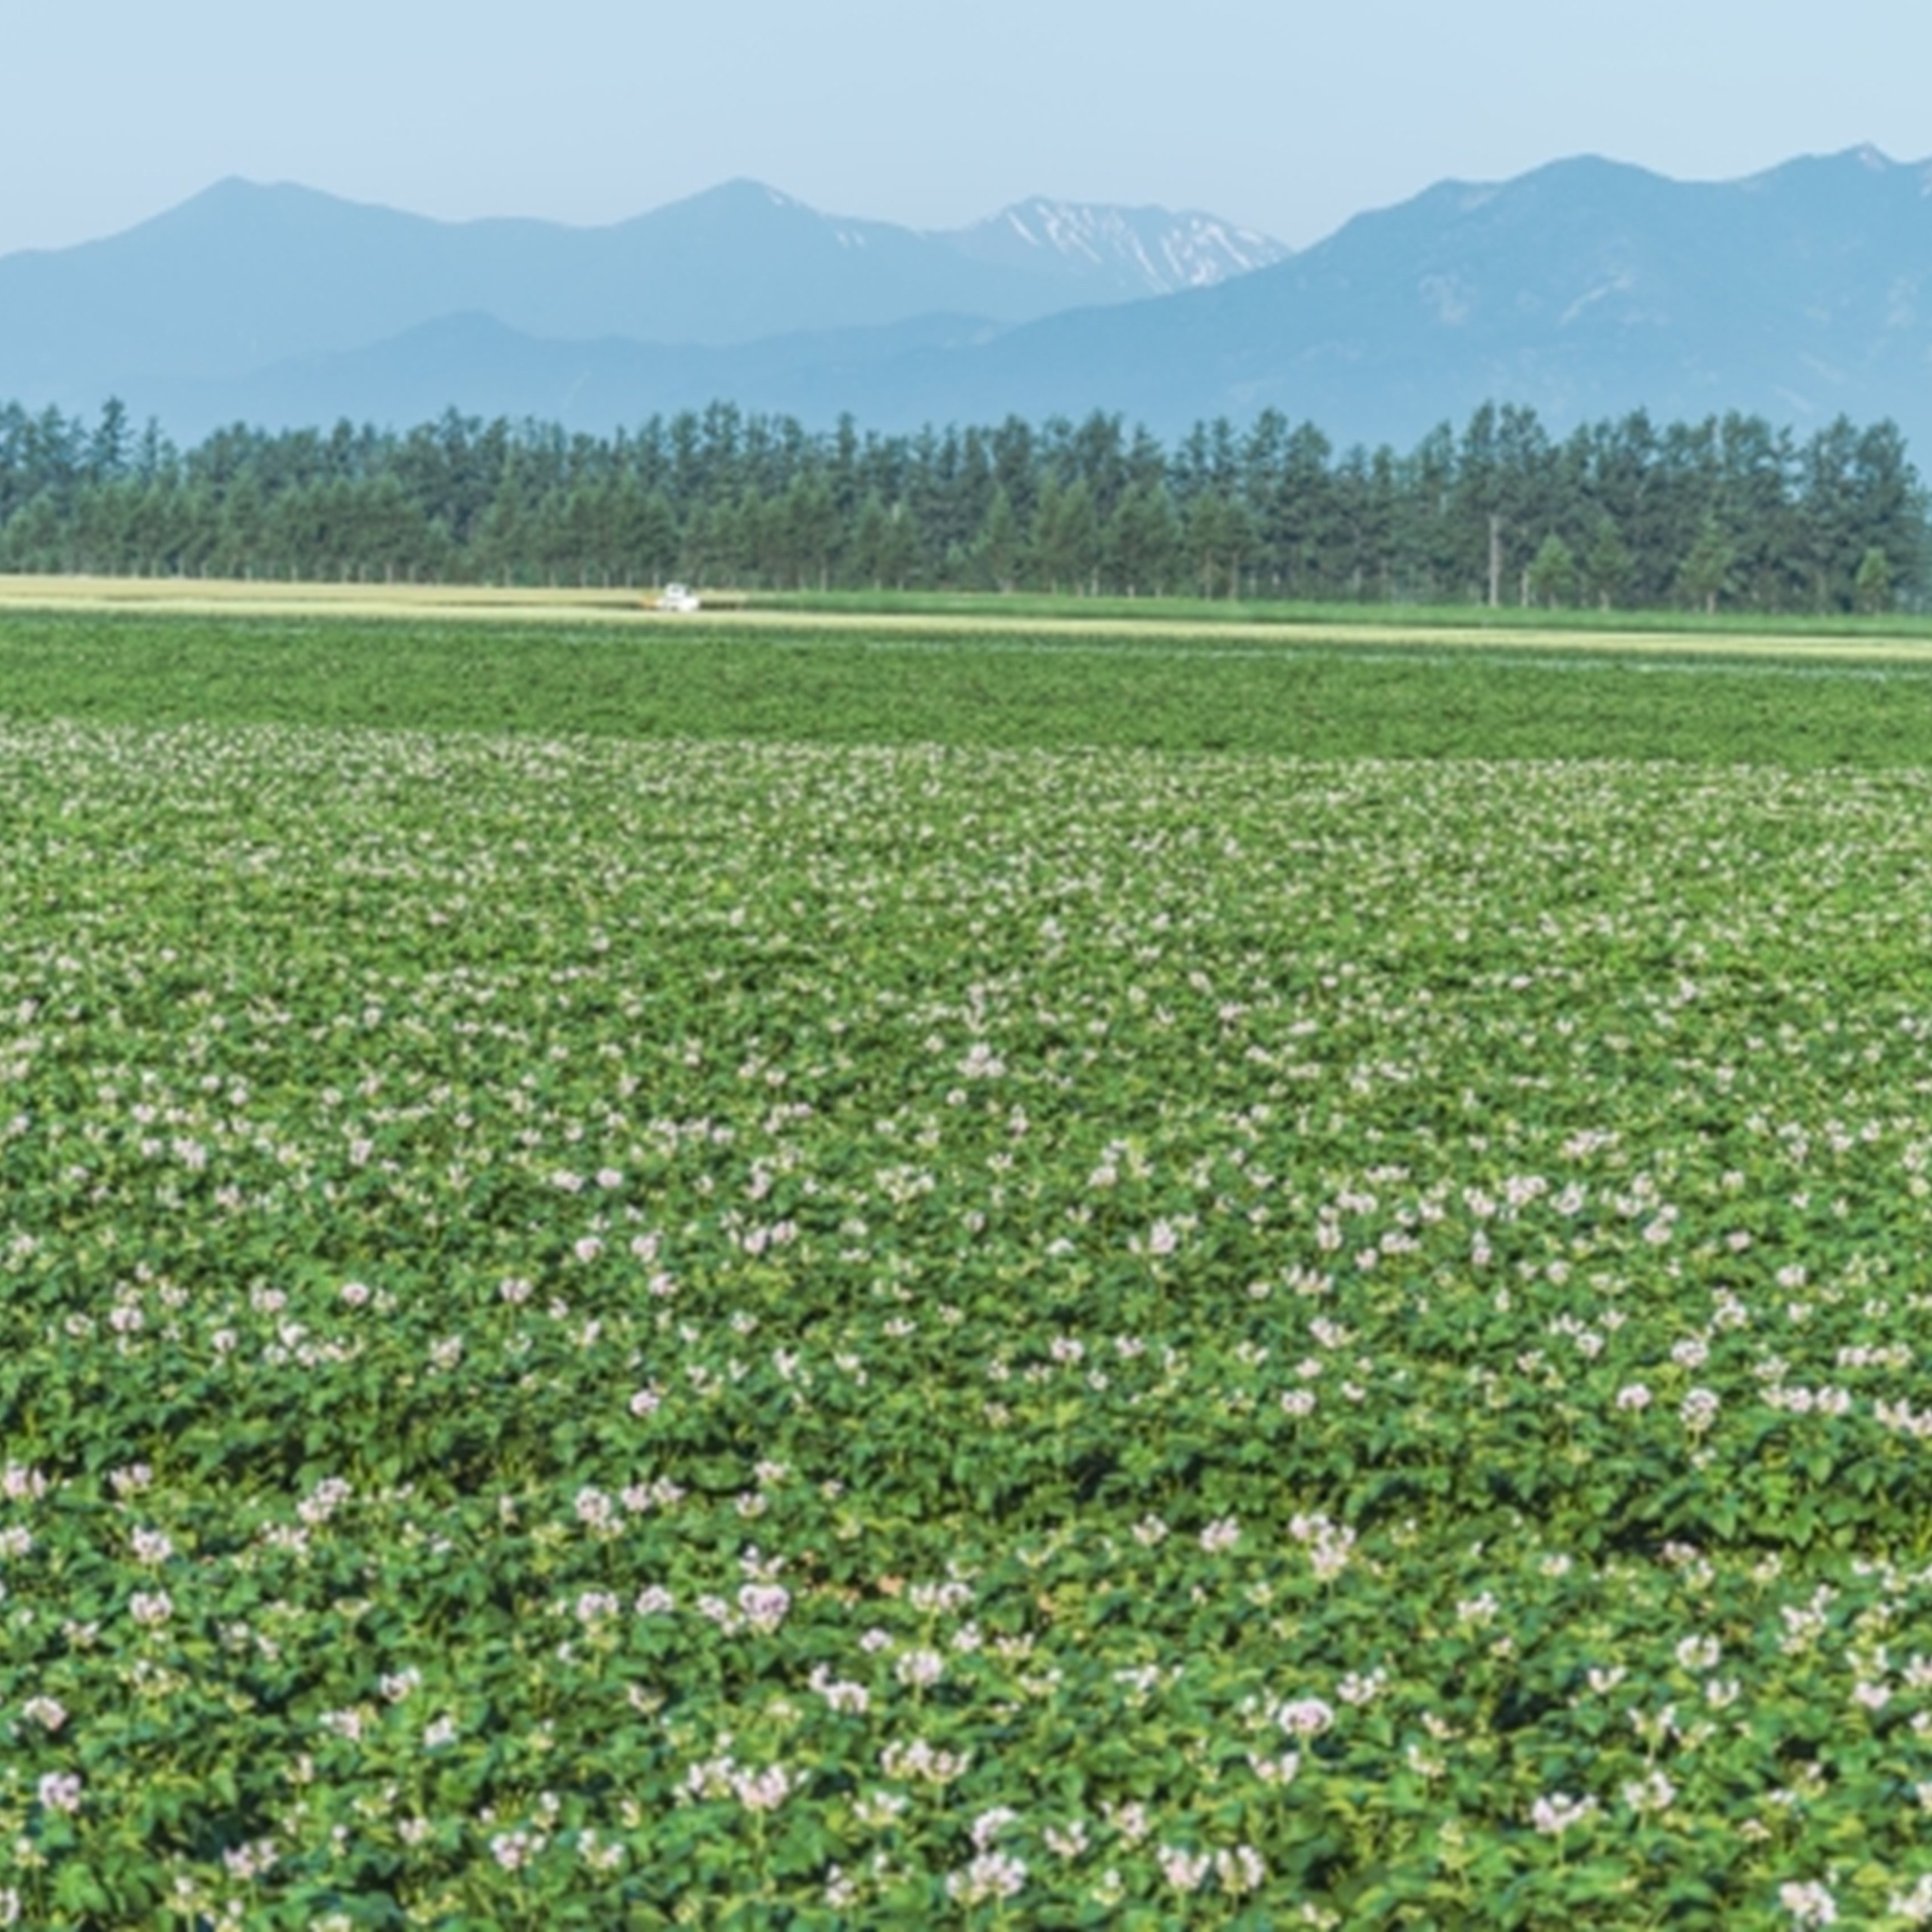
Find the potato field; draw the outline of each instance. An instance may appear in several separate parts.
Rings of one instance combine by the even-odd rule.
[[[975,731],[918,710],[917,656],[876,661],[912,694],[896,733],[832,644],[438,638],[369,629],[356,673],[230,684],[219,665],[266,647],[201,620],[35,629],[16,617],[0,644],[0,1922],[34,1927],[263,1928],[1900,1927],[1932,1923],[1932,717],[1922,668],[1598,669],[1364,663],[1273,654],[1082,656],[1064,675],[957,638],[928,654]],[[523,711],[477,729],[463,651],[513,650]],[[145,723],[117,709],[114,662],[174,694]],[[393,711],[344,722],[346,689]],[[1657,720],[1674,755],[1632,755]]]

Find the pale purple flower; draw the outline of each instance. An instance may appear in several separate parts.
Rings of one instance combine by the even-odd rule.
[[[783,1586],[773,1583],[749,1584],[740,1589],[738,1598],[739,1609],[752,1628],[764,1634],[774,1633],[784,1621],[791,1605],[791,1595]]]
[[[1309,1697],[1283,1703],[1276,1712],[1276,1720],[1283,1730],[1291,1735],[1304,1737],[1317,1736],[1331,1728],[1335,1719],[1333,1708],[1321,1698]]]
[[[78,1774],[67,1773],[50,1773],[40,1778],[37,1789],[40,1802],[46,1810],[72,1814],[78,1811],[82,1801],[83,1782]]]

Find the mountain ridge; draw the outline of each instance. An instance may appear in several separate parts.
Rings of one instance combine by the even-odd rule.
[[[1641,407],[1658,418],[1752,413],[1804,430],[1839,414],[1894,419],[1921,448],[1932,441],[1932,162],[1897,162],[1869,147],[1795,159],[1732,182],[1683,182],[1600,155],[1566,157],[1500,183],[1444,180],[1392,207],[1364,211],[1309,249],[1255,260],[1278,245],[1211,217],[1031,199],[966,229],[924,232],[820,214],[761,183],[740,180],[606,229],[574,231],[509,217],[470,226],[527,247],[514,301],[438,258],[466,229],[377,211],[419,249],[406,276],[355,296],[361,333],[335,315],[278,353],[269,338],[315,285],[349,281],[343,237],[360,225],[355,207],[300,188],[223,183],[130,234],[134,260],[164,259],[171,235],[205,229],[247,256],[250,220],[269,234],[292,214],[315,250],[303,275],[260,272],[221,309],[226,362],[192,339],[192,309],[103,303],[107,334],[134,312],[152,367],[121,392],[181,433],[244,417],[271,423],[424,418],[443,411],[546,416],[590,430],[724,398],[824,427],[848,411],[870,428],[1107,411],[1170,434],[1220,414],[1240,420],[1268,408],[1319,424],[1337,443],[1407,443],[1489,399],[1534,405],[1555,429]],[[625,327],[626,275],[646,257],[672,281],[697,275],[715,218],[749,242],[708,312],[735,322],[704,341]],[[0,397],[20,392],[29,359],[9,350],[22,328],[11,257],[0,259]],[[815,307],[771,301],[774,288],[810,286],[829,261],[844,275]],[[99,383],[27,400],[95,408],[108,390]],[[1019,318],[956,295],[1020,289]],[[1171,291],[1118,300],[1128,268]],[[618,238],[608,257],[580,253],[583,236]],[[1050,245],[1051,273],[1014,266]],[[82,255],[82,283],[109,257]],[[483,314],[497,328],[455,326]]]
[[[359,349],[449,314],[486,311],[521,334],[568,340],[618,336],[647,343],[718,347],[805,331],[893,325],[924,313],[971,314],[1012,325],[1083,301],[1114,301],[1164,286],[1117,246],[1001,255],[975,230],[924,232],[888,223],[824,214],[765,184],[741,178],[616,223],[583,228],[517,217],[445,223],[287,183],[260,184],[231,176],[119,235],[60,251],[26,251],[0,258],[0,391],[81,407],[106,390],[243,380],[272,364]],[[1192,216],[1174,218],[1169,272],[1198,283],[1281,245]],[[1155,211],[1116,211],[1066,203],[1090,235],[1114,230],[1143,238],[1159,226]]]

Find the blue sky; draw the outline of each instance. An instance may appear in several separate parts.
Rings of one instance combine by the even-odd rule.
[[[1932,158],[1932,4],[1912,0],[713,0],[672,7],[644,0],[0,0],[8,102],[0,120],[0,250],[65,245],[122,228],[228,174],[286,180],[450,217],[512,212],[587,223],[615,220],[737,175],[752,175],[829,210],[939,226],[964,222],[1027,193],[1204,207],[1305,245],[1362,208],[1395,202],[1444,176],[1494,180],[1575,152],[1600,152],[1684,177],[1735,177],[1793,155],[1873,142],[1901,160]]]

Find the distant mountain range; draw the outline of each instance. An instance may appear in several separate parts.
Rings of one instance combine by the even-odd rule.
[[[1932,450],[1932,164],[1900,165],[1872,149],[1797,160],[1741,182],[1687,184],[1599,158],[1562,161],[1501,185],[1441,184],[1394,208],[1363,214],[1303,253],[1207,215],[1029,201],[969,229],[940,234],[823,215],[759,184],[737,182],[612,227],[583,230],[528,220],[442,223],[291,188],[227,183],[130,232],[83,248],[0,257],[0,396],[91,411],[111,392],[186,436],[221,423],[417,422],[443,411],[539,417],[597,430],[721,398],[827,424],[843,411],[877,428],[1106,409],[1170,434],[1204,417],[1251,417],[1265,407],[1318,422],[1339,441],[1407,442],[1487,398],[1533,404],[1554,428],[1641,406],[1662,418],[1743,410],[1804,429],[1838,414],[1897,419],[1921,450]]]
[[[758,343],[774,336],[892,328],[933,315],[971,315],[978,334],[1066,309],[1202,287],[1286,257],[1282,244],[1204,214],[1029,201],[965,230],[937,233],[825,215],[756,182],[737,181],[619,224],[594,229],[516,219],[447,223],[349,202],[300,187],[228,181],[126,232],[82,247],[0,257],[0,394],[90,407],[110,389],[177,418],[221,416],[237,386],[269,372],[265,392],[297,399],[306,381],[328,394],[337,375],[315,358],[346,355],[349,369],[372,374],[391,338],[402,365],[418,367],[425,325],[483,315],[508,331],[548,343],[648,343],[691,349]],[[538,368],[556,360],[547,348],[524,352]]]

